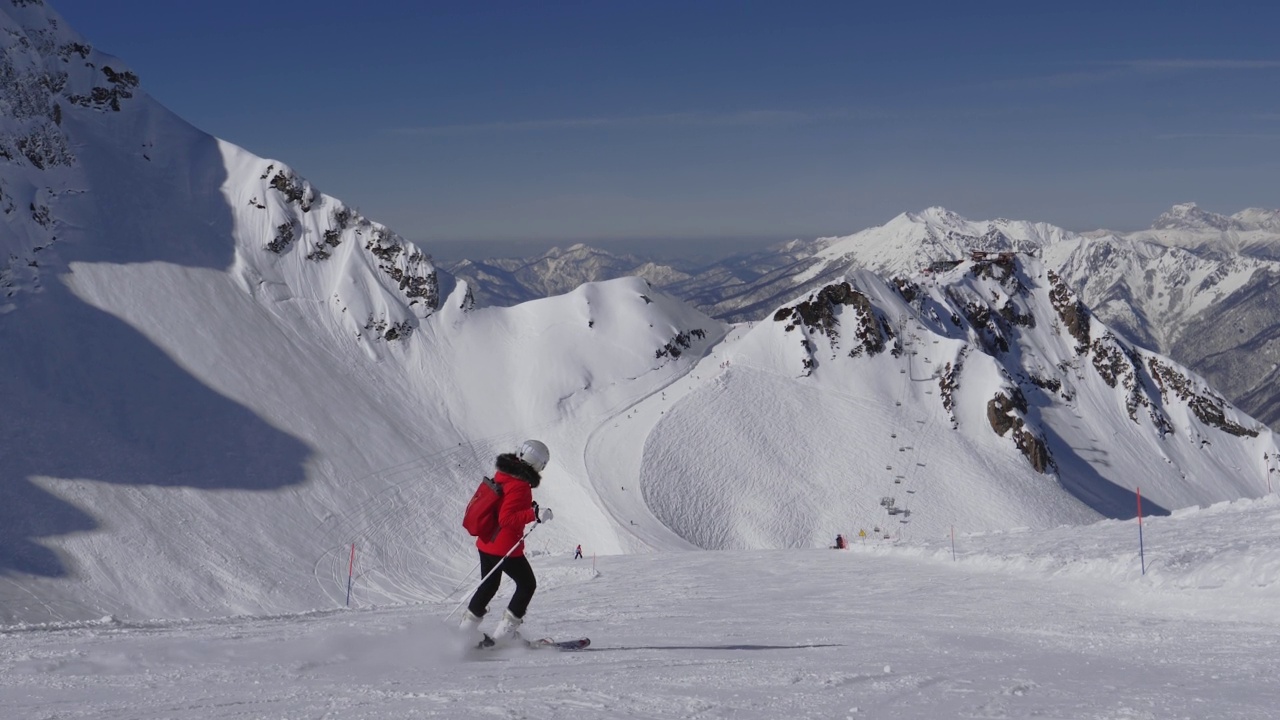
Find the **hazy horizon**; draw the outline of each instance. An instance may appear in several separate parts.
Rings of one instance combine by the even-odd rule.
[[[414,240],[435,259],[445,263],[463,260],[483,260],[495,258],[520,258],[541,255],[556,247],[563,249],[580,244],[617,254],[631,254],[657,260],[680,260],[688,262],[711,261],[737,254],[761,249],[793,239],[788,237],[705,237],[701,238],[623,238],[601,239],[545,239],[541,238],[478,240]]]

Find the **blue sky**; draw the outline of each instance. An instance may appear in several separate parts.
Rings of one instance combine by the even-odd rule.
[[[1226,214],[1248,206],[1280,207],[1280,3],[1113,3],[611,2],[413,2],[397,0],[221,0],[211,3],[176,3],[169,0],[49,0],[90,43],[132,65],[148,92],[196,126],[266,157],[285,161],[319,187],[413,240],[806,237],[854,232],[903,212],[940,204],[975,219],[999,216],[1052,222],[1073,229],[1144,227],[1172,203],[1190,201]]]

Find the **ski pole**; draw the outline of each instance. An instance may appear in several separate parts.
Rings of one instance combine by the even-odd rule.
[[[462,590],[466,583],[468,578],[480,567],[480,563],[478,561],[463,577],[457,585],[447,594],[441,600],[447,600],[455,595],[460,590]]]
[[[482,578],[460,603],[454,607],[452,611],[445,617],[445,622],[448,622],[458,610],[469,601],[470,595],[474,594],[475,589],[484,584],[493,574],[501,569],[502,564],[511,554],[533,531],[540,523],[536,523],[525,531],[519,541],[512,546],[497,564],[486,574]]]

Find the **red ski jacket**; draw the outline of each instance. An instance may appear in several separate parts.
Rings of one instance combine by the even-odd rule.
[[[486,542],[482,539],[477,539],[476,546],[482,553],[502,557],[511,549],[511,556],[519,557],[524,555],[524,544],[521,539],[528,524],[536,521],[537,517],[533,509],[532,489],[540,483],[540,474],[513,454],[502,454],[497,459],[494,479],[504,492],[498,514],[499,531],[492,541]]]

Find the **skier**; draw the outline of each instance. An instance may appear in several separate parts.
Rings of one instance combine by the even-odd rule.
[[[582,548],[580,544],[578,544],[575,550],[575,554],[573,559],[582,559]]]
[[[846,542],[844,536],[841,534],[837,534],[835,542],[835,549],[846,549]]]
[[[516,584],[516,589],[501,620],[491,635],[481,634],[476,639],[480,645],[488,646],[519,635],[517,631],[522,622],[536,587],[536,579],[524,552],[522,537],[527,523],[552,521],[553,514],[550,508],[540,508],[532,498],[532,489],[540,486],[540,474],[549,460],[549,449],[538,440],[526,440],[515,453],[500,454],[497,458],[494,479],[502,489],[502,499],[498,514],[500,529],[492,540],[477,539],[476,544],[480,557],[481,577],[489,577],[475,590],[460,626],[462,631],[473,637],[479,632],[479,626],[488,609],[488,605],[499,589],[502,573],[508,575]]]

